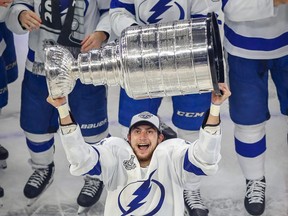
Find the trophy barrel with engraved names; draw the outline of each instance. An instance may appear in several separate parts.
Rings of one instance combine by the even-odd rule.
[[[50,95],[54,98],[61,97],[69,94],[73,90],[76,80],[79,79],[83,84],[104,85],[112,86],[119,85],[123,88],[131,98],[138,99],[191,94],[211,91],[214,90],[217,94],[221,94],[217,83],[224,82],[224,72],[222,48],[217,20],[214,13],[209,13],[207,17],[141,26],[132,26],[124,30],[119,40],[114,42],[105,44],[101,49],[95,49],[85,53],[80,53],[77,59],[74,59],[71,53],[63,47],[57,45],[46,48],[46,57],[45,66],[47,83]]]

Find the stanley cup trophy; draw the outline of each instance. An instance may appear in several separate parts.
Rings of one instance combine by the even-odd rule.
[[[50,96],[54,98],[66,96],[73,90],[76,80],[79,79],[83,84],[104,85],[112,86],[119,85],[124,88],[129,97],[136,99],[150,98],[198,93],[215,90],[216,94],[221,94],[218,85],[219,82],[224,82],[224,73],[222,49],[219,30],[217,20],[214,13],[209,13],[207,17],[141,26],[132,26],[123,31],[119,40],[112,43],[108,43],[100,49],[91,50],[90,52],[79,54],[76,60],[68,50],[60,46],[53,46],[46,48],[46,60],[45,65],[47,81]]]

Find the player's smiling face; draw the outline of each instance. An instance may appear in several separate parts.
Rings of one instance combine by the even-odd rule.
[[[138,159],[141,167],[145,167],[149,165],[153,153],[158,144],[159,143],[163,140],[163,136],[162,134],[158,134],[158,132],[156,128],[150,125],[140,125],[131,129],[131,131],[129,135],[128,134],[128,139],[132,148]]]

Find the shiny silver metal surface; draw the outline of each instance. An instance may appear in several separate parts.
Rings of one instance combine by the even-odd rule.
[[[167,23],[142,26],[132,26],[123,31],[119,41],[107,44],[98,50],[93,50],[87,53],[80,53],[76,61],[65,49],[58,46],[51,47],[46,49],[46,60],[45,64],[47,81],[50,94],[54,98],[66,95],[72,90],[75,83],[71,81],[79,78],[83,84],[106,85],[119,85],[124,88],[129,96],[135,99],[150,98],[198,93],[214,90],[218,92],[219,74],[223,73],[222,50],[217,22],[214,14],[209,14],[207,17],[187,20],[178,21]]]

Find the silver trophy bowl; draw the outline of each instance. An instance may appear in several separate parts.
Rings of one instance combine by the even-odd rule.
[[[46,59],[45,66],[47,83],[50,95],[54,98],[66,96],[73,90],[76,80],[79,79],[83,84],[104,85],[112,86],[119,85],[123,88],[131,98],[138,99],[191,94],[206,92],[214,90],[217,94],[221,94],[218,85],[219,82],[224,82],[224,71],[222,49],[219,30],[216,17],[214,13],[209,13],[207,17],[141,26],[132,26],[124,30],[119,40],[105,45],[100,49],[91,50],[91,52],[79,54],[77,59],[74,59],[67,49],[56,45],[51,47],[46,48]]]

